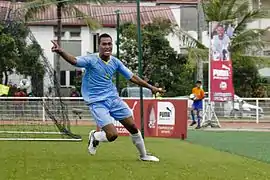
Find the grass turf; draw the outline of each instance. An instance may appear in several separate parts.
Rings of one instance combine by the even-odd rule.
[[[269,137],[270,133],[268,132],[223,132],[191,131],[188,137],[188,141],[193,143],[212,147],[216,149],[244,156],[266,162],[270,163],[270,144]]]
[[[212,136],[206,132],[190,131],[188,141],[183,141],[175,139],[169,139],[147,138],[146,143],[148,150],[157,155],[162,162],[156,163],[141,162],[137,160],[137,153],[135,148],[128,137],[120,137],[116,142],[110,143],[103,143],[98,150],[96,156],[89,156],[86,150],[88,128],[81,127],[74,130],[83,134],[84,142],[17,142],[0,142],[0,180],[21,180],[19,179],[36,180],[81,180],[85,179],[89,180],[115,180],[119,179],[126,180],[130,179],[143,180],[155,180],[162,179],[177,180],[181,179],[188,180],[214,180],[218,179],[222,180],[261,179],[259,180],[269,179],[270,175],[270,164],[225,152],[218,151],[210,147],[202,146],[203,145],[218,147],[215,143],[206,143],[208,140],[202,137],[208,137],[211,142],[222,140],[221,135],[217,135],[217,139],[213,139],[216,133],[212,132]],[[229,141],[223,145],[228,146]],[[200,145],[195,144],[200,143]]]

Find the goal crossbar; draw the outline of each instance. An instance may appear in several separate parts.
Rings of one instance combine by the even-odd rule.
[[[79,142],[77,141],[82,141],[81,137],[80,139],[74,139],[70,138],[66,139],[54,138],[0,138],[0,141],[75,141]]]
[[[61,134],[63,135],[66,133],[58,132],[35,132],[27,131],[29,132],[15,131],[0,131],[0,134],[49,134],[53,135],[53,134],[57,135]]]

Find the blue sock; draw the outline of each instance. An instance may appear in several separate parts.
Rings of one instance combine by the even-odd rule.
[[[193,111],[191,111],[191,113],[192,121],[195,122],[195,116]]]
[[[200,126],[200,120],[201,118],[199,112],[198,112],[197,116],[198,126]]]

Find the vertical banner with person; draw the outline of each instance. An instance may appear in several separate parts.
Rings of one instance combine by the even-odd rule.
[[[210,78],[211,83],[210,87],[211,95],[211,101],[217,102],[232,101],[234,97],[233,75],[233,71],[231,55],[230,48],[231,38],[234,32],[234,24],[232,23],[210,22],[210,26],[213,32],[210,32],[211,37],[210,60]]]

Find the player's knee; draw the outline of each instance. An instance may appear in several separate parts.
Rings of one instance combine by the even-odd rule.
[[[107,133],[106,135],[109,142],[115,141],[117,139],[118,135],[118,133],[116,132],[109,132],[111,133]]]
[[[132,134],[137,134],[138,133],[138,129],[135,124],[132,124],[129,129],[129,132]]]

